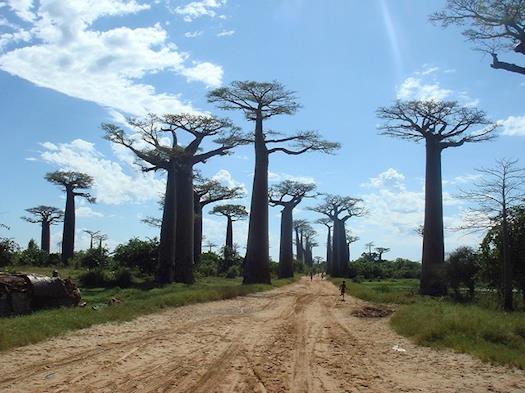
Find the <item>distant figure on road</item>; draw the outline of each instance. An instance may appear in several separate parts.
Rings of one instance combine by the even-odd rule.
[[[346,289],[346,284],[344,280],[343,280],[340,286],[340,296],[342,297],[342,301],[345,301],[344,298],[345,293]]]
[[[310,271],[310,278],[312,282],[313,279],[313,271]]]
[[[321,272],[321,280],[325,279],[324,278],[325,273],[323,272]]]

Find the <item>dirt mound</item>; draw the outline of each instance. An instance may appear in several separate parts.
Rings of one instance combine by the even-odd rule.
[[[354,310],[350,313],[354,316],[361,318],[379,318],[388,316],[394,312],[390,308],[382,307],[364,306],[359,309]]]

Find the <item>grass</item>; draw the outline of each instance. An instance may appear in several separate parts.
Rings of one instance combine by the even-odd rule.
[[[82,299],[88,303],[87,307],[67,308],[44,310],[28,315],[5,318],[0,319],[0,351],[38,342],[70,331],[85,328],[99,323],[128,321],[137,317],[162,310],[167,308],[202,302],[227,299],[252,293],[271,289],[292,283],[295,279],[277,279],[270,285],[260,284],[242,285],[240,278],[234,279],[228,279],[216,277],[209,277],[198,280],[194,285],[176,284],[147,290],[134,288],[130,289],[106,288],[81,289]],[[122,300],[121,304],[108,306],[107,302],[113,297],[117,297]],[[36,273],[38,269],[31,268],[30,271]],[[45,272],[39,272],[48,274],[49,267]],[[67,276],[61,271],[62,277]]]
[[[418,280],[401,280],[351,283],[347,282],[347,290],[352,295],[371,302],[396,304],[400,305],[390,320],[390,324],[397,333],[412,339],[415,343],[437,349],[450,348],[459,352],[468,353],[488,362],[525,369],[525,312],[506,313],[496,308],[493,294],[481,295],[477,303],[465,304],[458,304],[447,298],[437,299],[417,295]],[[331,279],[338,286],[342,279]]]

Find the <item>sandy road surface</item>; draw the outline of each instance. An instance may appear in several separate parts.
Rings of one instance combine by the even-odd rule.
[[[127,323],[96,326],[41,343],[0,354],[0,392],[310,392],[437,392],[441,393],[454,392],[525,392],[525,373],[486,365],[468,356],[445,351],[439,352],[415,346],[389,329],[386,318],[366,319],[353,317],[350,312],[365,303],[351,298],[344,303],[339,301],[336,288],[330,282],[304,279],[298,283],[271,291],[231,300],[188,306],[140,318]],[[391,348],[397,344],[407,352],[398,352]]]

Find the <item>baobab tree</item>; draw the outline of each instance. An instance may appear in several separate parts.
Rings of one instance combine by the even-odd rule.
[[[90,203],[95,203],[95,198],[86,192],[80,192],[77,190],[85,190],[90,188],[93,184],[94,179],[90,176],[84,173],[69,171],[54,171],[46,174],[45,179],[50,182],[56,185],[61,186],[66,193],[66,204],[64,214],[64,222],[61,248],[63,253],[61,255],[62,263],[66,264],[74,255],[75,231],[75,197],[83,197]]]
[[[239,186],[229,187],[221,184],[219,181],[211,179],[206,179],[199,175],[195,176],[194,193],[194,214],[195,218],[194,225],[194,252],[195,264],[199,263],[201,258],[202,250],[203,221],[202,216],[203,208],[210,204],[225,200],[241,198],[244,196],[243,188]]]
[[[335,277],[346,277],[348,274],[348,259],[349,259],[345,225],[349,218],[363,216],[366,212],[361,199],[345,196],[326,194],[324,202],[309,209],[324,215],[334,222],[333,227],[334,227],[333,236],[332,275]]]
[[[24,216],[22,219],[28,222],[33,223],[41,223],[41,250],[47,253],[50,253],[50,227],[60,222],[64,219],[64,212],[60,209],[53,207],[42,205],[31,208],[25,210],[29,213],[33,215],[29,217]]]
[[[194,210],[193,169],[194,165],[204,162],[215,156],[229,154],[233,148],[243,143],[244,138],[230,120],[204,115],[184,114],[168,114],[163,116],[149,115],[143,120],[129,119],[128,123],[135,136],[127,136],[122,128],[112,124],[103,124],[102,128],[106,131],[106,138],[129,149],[144,163],[143,170],[148,171],[167,171],[167,179],[162,218],[159,249],[159,267],[156,277],[157,282],[162,283],[176,282],[193,283],[194,243]],[[200,149],[202,142],[208,137],[216,138],[212,141],[220,146],[204,153]],[[190,140],[188,144],[182,144],[181,140],[189,136]],[[137,138],[144,144],[139,148]]]
[[[296,254],[296,258],[298,262],[304,263],[304,254],[303,233],[303,229],[308,225],[308,221],[303,219],[293,220],[293,227],[295,232]]]
[[[270,283],[268,212],[268,176],[269,158],[271,154],[279,152],[291,155],[298,155],[311,151],[330,153],[339,148],[338,144],[323,140],[317,132],[311,131],[304,131],[291,135],[281,135],[263,130],[263,122],[272,117],[285,114],[290,115],[294,114],[299,107],[294,92],[285,89],[283,85],[277,82],[233,81],[229,87],[224,87],[213,90],[208,95],[209,102],[215,103],[220,109],[229,110],[239,110],[243,112],[248,120],[255,122],[255,129],[250,141],[254,144],[255,152],[255,167],[250,209],[247,249],[244,264],[244,283]]]
[[[316,219],[316,223],[326,226],[328,231],[327,231],[326,254],[326,273],[331,275],[332,263],[332,257],[333,249],[331,232],[333,227],[333,221],[327,217],[324,217],[317,220]]]
[[[365,244],[365,250],[368,250],[368,255],[371,256],[372,254],[372,247],[373,247],[376,245],[372,242],[370,242]]]
[[[352,243],[356,242],[361,239],[357,236],[351,234],[353,233],[347,228],[346,231],[347,251],[347,259],[349,263],[351,261],[350,246]]]
[[[310,193],[315,190],[316,185],[312,183],[305,183],[289,180],[285,180],[269,189],[269,205],[282,207],[281,214],[280,244],[279,259],[279,278],[286,278],[293,277],[293,209],[302,202],[303,198],[314,197]]]
[[[82,231],[90,236],[90,244],[89,248],[90,250],[93,249],[94,243],[94,241],[96,238],[100,233],[100,231],[84,230]]]
[[[492,59],[491,67],[525,75],[525,67],[512,63],[500,61],[497,52],[510,50],[525,56],[525,2],[521,0],[448,0],[445,9],[430,16],[431,21],[438,22],[444,27],[451,25],[470,26],[462,33],[467,39],[476,43],[478,49],[491,55]]]
[[[390,248],[382,247],[376,247],[375,250],[377,252],[378,256],[378,261],[381,262],[382,260],[382,255],[390,251]]]
[[[226,239],[224,249],[224,257],[225,261],[231,260],[233,253],[234,249],[233,234],[233,222],[245,219],[248,215],[248,213],[243,205],[233,204],[226,204],[222,205],[215,206],[209,214],[219,215],[223,216],[227,218]]]
[[[503,291],[504,309],[510,312],[513,308],[513,296],[512,292],[513,268],[510,250],[509,227],[509,211],[523,204],[525,197],[525,169],[517,166],[518,160],[503,159],[496,162],[495,168],[482,168],[476,170],[482,175],[479,181],[475,181],[471,191],[461,191],[461,198],[475,202],[477,206],[471,207],[465,223],[464,228],[470,228],[488,229],[496,226],[500,228],[501,242],[501,252],[503,263]]]
[[[394,105],[387,107],[380,107],[377,111],[377,116],[386,122],[379,127],[381,134],[402,139],[418,142],[424,140],[426,148],[425,192],[425,210],[422,259],[422,270],[420,284],[420,292],[425,295],[441,296],[446,294],[446,288],[441,270],[444,262],[444,245],[441,158],[442,151],[451,147],[459,147],[466,143],[473,143],[485,141],[495,137],[496,124],[488,120],[484,111],[471,107],[465,107],[454,101],[397,101]]]
[[[303,240],[304,244],[304,258],[306,266],[312,267],[313,263],[313,248],[319,245],[318,244],[316,239],[317,233],[314,229],[310,224],[306,224],[302,229]]]

